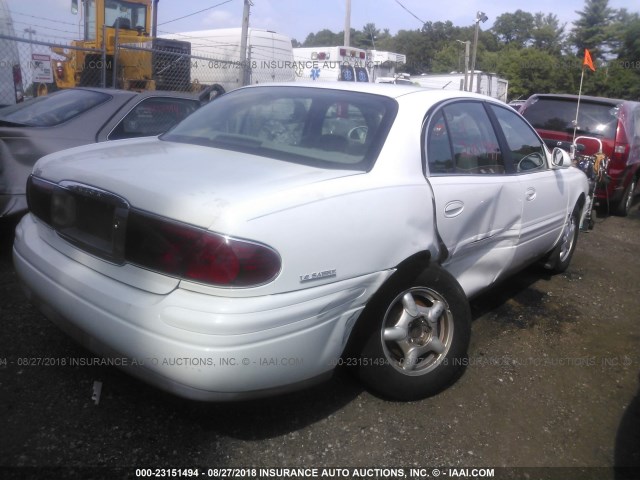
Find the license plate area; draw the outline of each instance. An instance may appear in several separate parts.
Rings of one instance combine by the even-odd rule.
[[[53,188],[51,207],[51,222],[57,233],[66,240],[81,249],[108,261],[118,264],[124,263],[124,250],[127,218],[130,205],[122,198],[109,192],[93,187],[70,182],[62,182]]]

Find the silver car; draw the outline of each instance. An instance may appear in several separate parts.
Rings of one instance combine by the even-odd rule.
[[[24,213],[27,207],[25,192],[27,179],[36,161],[46,154],[81,145],[109,140],[158,135],[166,131],[200,106],[200,100],[193,95],[157,91],[142,93],[109,89],[87,88],[63,90],[19,104],[0,109],[0,217]]]

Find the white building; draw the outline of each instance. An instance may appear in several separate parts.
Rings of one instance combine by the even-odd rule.
[[[475,71],[473,82],[473,92],[483,94],[507,102],[508,80],[500,78],[495,73],[488,73],[479,71]],[[458,90],[464,90],[465,73],[451,73],[449,74],[434,74],[412,75],[411,81],[423,87],[435,89]],[[469,73],[467,82],[470,82],[471,71]]]

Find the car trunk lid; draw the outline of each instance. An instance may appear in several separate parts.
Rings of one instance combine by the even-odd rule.
[[[359,173],[348,170],[324,169],[215,148],[162,141],[154,138],[112,142],[107,145],[93,145],[51,155],[39,162],[34,169],[35,174],[55,183],[67,180],[95,187],[121,196],[134,208],[154,213],[199,227],[214,229],[225,226],[218,223],[227,209],[249,204],[259,205],[268,197],[277,195],[281,202],[287,203],[282,191]],[[146,172],[142,178],[138,172]]]

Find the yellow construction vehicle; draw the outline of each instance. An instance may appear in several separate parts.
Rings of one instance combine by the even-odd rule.
[[[155,38],[150,37],[152,18],[152,0],[71,0],[72,12],[81,15],[84,32],[84,39],[71,42],[70,48],[54,47],[53,52],[62,59],[54,60],[55,88],[69,88],[79,86],[115,86],[119,88],[135,90],[190,90],[190,42]]]

